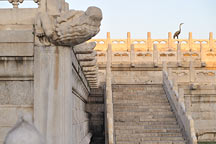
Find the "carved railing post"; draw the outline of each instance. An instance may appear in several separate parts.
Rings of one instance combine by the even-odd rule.
[[[150,49],[151,51],[152,45],[151,32],[148,32],[147,35],[147,48],[148,52]]]
[[[106,42],[107,48],[108,50],[108,45],[111,44],[110,32],[107,32],[107,37]]]
[[[34,0],[34,2],[38,4],[38,7],[40,7],[40,4],[41,0]]]
[[[108,56],[108,53],[107,53],[108,48],[110,44],[112,46],[112,43],[111,43],[111,36],[110,36],[110,32],[107,32],[107,39],[106,40],[107,49],[106,49],[106,52]],[[111,58],[111,64],[112,64],[112,58]],[[112,57],[112,54],[110,55]],[[107,60],[107,59],[106,60]],[[107,61],[106,62],[107,62]]]
[[[11,4],[12,2],[13,8],[17,8],[19,7],[17,6],[25,0],[8,0]]]
[[[201,67],[205,67],[206,65],[205,60],[204,62],[205,58],[204,60],[205,51],[203,49],[203,45],[204,44],[200,43],[200,57]]]
[[[181,57],[182,59],[181,54],[181,43],[178,43],[177,46],[177,64],[179,67],[182,66],[182,60]]]
[[[194,82],[195,80],[195,71],[193,63],[193,61],[190,61],[190,65],[189,63],[190,67],[189,68],[190,78],[190,82]]]
[[[158,67],[158,54],[157,45],[155,43],[153,46],[153,61],[154,67]]]
[[[127,51],[130,51],[131,45],[131,33],[129,32],[127,32]]]
[[[184,103],[185,102],[184,95],[184,89],[183,88],[179,88],[179,98],[178,99],[180,103]]]
[[[135,55],[134,44],[131,44],[130,53],[130,60],[131,66],[134,66],[135,59]]]
[[[213,34],[211,31],[209,34],[209,49],[211,52],[214,48]]]
[[[172,69],[173,68],[167,68],[167,73],[170,80],[173,78]]]
[[[170,31],[168,34],[168,50],[172,50],[173,46],[172,33]]]
[[[191,51],[193,47],[192,32],[189,32],[189,50]]]
[[[164,60],[162,64],[163,68],[162,66],[164,72],[167,72],[168,70],[167,66],[167,62],[165,61]]]

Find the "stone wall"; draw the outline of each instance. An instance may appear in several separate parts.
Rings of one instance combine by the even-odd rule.
[[[84,74],[75,54],[71,47],[61,46],[39,46],[34,42],[36,41],[34,25],[36,15],[39,9],[0,9],[0,117],[0,144],[2,144],[5,137],[10,128],[16,123],[19,114],[27,112],[33,114],[34,123],[41,133],[46,137],[47,143],[68,144],[89,143],[91,136],[89,129],[89,115],[86,111],[86,106],[90,89],[89,84]]]
[[[2,144],[5,137],[8,131],[16,122],[18,117],[21,113],[25,113],[27,112],[33,115],[34,111],[33,109],[34,105],[34,74],[33,70],[34,66],[33,45],[34,38],[32,33],[33,31],[32,27],[27,27],[23,30],[17,30],[14,25],[5,25],[1,24],[0,27],[0,116],[1,114],[0,123],[0,143]]]
[[[216,122],[215,124],[216,114],[215,109],[216,105],[215,84],[216,79],[215,74],[216,72],[213,68],[212,70],[208,68],[194,68],[191,63],[190,69],[185,68],[185,69],[176,68],[174,69],[168,69],[169,78],[168,78],[171,83],[172,90],[174,90],[177,95],[178,103],[184,105],[184,110],[187,115],[190,115],[192,120],[194,124],[194,130],[196,134],[196,137],[198,141],[215,141],[216,139],[215,135],[216,133]]]
[[[87,109],[85,109],[89,112],[90,118],[90,130],[92,133],[93,134],[91,144],[104,144],[105,142],[105,119],[104,121],[105,116],[105,112],[104,97],[104,90],[102,87],[100,88],[91,89],[91,93],[88,98],[88,100]]]
[[[73,144],[80,143],[85,139],[87,135],[90,131],[89,126],[90,128],[89,123],[90,116],[89,114],[86,110],[87,105],[88,97],[90,93],[90,88],[89,90],[88,84],[82,72],[83,71],[80,71],[81,68],[78,63],[76,59],[75,55],[72,55],[73,59],[72,64],[73,65],[72,72],[73,76],[72,81],[72,109],[71,107],[72,113],[72,142]]]
[[[189,111],[191,114],[194,120],[194,124],[196,132],[197,132],[198,140],[199,141],[216,141],[215,132],[216,134],[216,122],[215,124],[216,114],[215,110],[216,108],[216,90],[215,85],[206,85],[198,84],[196,88],[195,89],[191,89],[189,85],[188,87],[182,86],[185,87],[184,92],[185,103],[187,111]]]

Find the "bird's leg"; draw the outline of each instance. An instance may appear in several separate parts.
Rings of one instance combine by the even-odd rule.
[[[176,36],[177,38],[178,40],[178,35]],[[178,43],[179,45],[179,40]]]

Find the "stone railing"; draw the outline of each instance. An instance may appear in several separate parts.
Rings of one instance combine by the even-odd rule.
[[[151,33],[148,33],[148,39],[130,39],[130,32],[127,39],[110,39],[110,33],[107,34],[107,39],[95,39],[89,40],[97,43],[95,50],[97,51],[97,55],[98,63],[106,63],[106,50],[109,44],[111,45],[113,53],[112,54],[112,63],[125,63],[129,64],[138,63],[138,64],[143,63],[152,63],[156,66],[162,64],[162,61],[173,62],[181,66],[181,63],[187,62],[192,60],[198,61],[205,65],[205,63],[209,64],[215,63],[216,59],[216,40],[213,39],[213,33],[208,34],[210,35],[209,39],[192,39],[192,33],[189,33],[189,39],[172,39],[170,32],[168,39],[151,39]]]
[[[115,143],[114,138],[114,123],[113,108],[112,91],[112,80],[111,63],[111,58],[112,50],[110,45],[109,44],[107,51],[108,55],[107,56],[106,75],[106,90],[105,99],[106,97],[105,104],[105,125],[106,129],[105,130],[106,136],[106,140],[107,144],[113,144]]]
[[[188,143],[191,144],[197,144],[197,140],[195,132],[194,123],[194,121],[191,115],[187,112],[184,102],[184,89],[180,88],[178,88],[178,86],[173,83],[176,83],[169,79],[168,74],[166,70],[166,67],[164,67],[163,74],[163,85],[165,92],[172,107],[174,111],[177,116],[177,119],[181,127],[184,131],[185,137]]]
[[[190,62],[190,68],[188,69],[169,69],[168,72],[169,76],[177,83],[191,83],[214,84],[216,83],[216,70],[211,70],[199,68],[199,69],[194,67],[193,62]]]
[[[33,1],[38,4],[38,7],[40,7],[40,4],[41,0],[0,0],[0,2],[3,1],[7,1],[13,5],[13,8],[18,8],[19,5],[25,1]]]
[[[110,34],[108,31],[106,39],[93,39],[89,41],[95,41],[97,44],[95,50],[100,51],[106,51],[107,47],[108,42],[112,45],[112,50],[115,51],[130,51],[131,45],[134,45],[134,50],[137,51],[153,51],[153,44],[157,45],[159,51],[164,51],[169,50],[169,51],[173,50],[177,50],[177,44],[181,44],[182,51],[183,50],[188,51],[200,51],[201,46],[206,51],[211,51],[216,50],[216,41],[213,37],[213,33],[211,31],[209,34],[209,39],[193,39],[192,36],[192,32],[189,33],[189,38],[187,39],[174,39],[172,38],[172,34],[170,31],[168,34],[168,39],[153,39],[151,38],[151,34],[149,31],[147,34],[147,39],[131,39],[131,35],[128,31],[127,35],[127,39],[112,39],[110,38]]]
[[[70,10],[69,9],[69,4],[63,0],[0,0],[0,10],[3,11],[0,13],[7,13],[8,7],[5,7],[1,5],[3,3],[5,4],[7,2],[12,4],[13,6],[12,10],[13,9],[15,11],[22,9],[23,8],[19,8],[19,5],[23,4],[24,5],[23,3],[28,2],[32,2],[31,5],[32,6],[25,5],[28,7],[26,7],[27,9],[30,8],[30,10],[35,9],[39,9],[40,12],[44,12],[45,11],[53,15],[57,15],[62,12]],[[29,11],[25,15],[31,14],[33,12]],[[20,18],[20,13],[18,13],[19,15]],[[33,4],[34,2],[35,4],[35,5]],[[11,9],[10,7],[9,9]]]

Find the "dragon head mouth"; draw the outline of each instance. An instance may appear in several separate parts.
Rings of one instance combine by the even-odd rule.
[[[73,46],[84,42],[90,39],[94,36],[100,31],[100,27],[102,18],[102,12],[99,8],[95,7],[89,7],[85,12],[81,11],[76,11],[76,12],[73,10],[68,12],[66,20],[59,21],[57,24],[56,31],[56,35],[57,35],[55,40],[58,44],[63,45]],[[63,18],[60,16],[60,20],[61,19],[65,19],[65,14]]]

